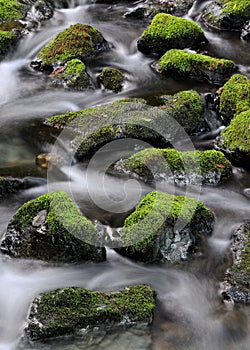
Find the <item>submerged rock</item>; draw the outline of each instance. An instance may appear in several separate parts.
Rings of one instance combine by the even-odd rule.
[[[222,151],[226,154],[227,158],[234,164],[249,169],[250,167],[250,108],[248,111],[240,113],[234,117],[229,126],[224,129],[221,133],[220,137],[217,138],[215,145],[216,148]]]
[[[205,23],[211,27],[216,28],[221,30],[234,31],[234,30],[239,31],[243,28],[244,23],[250,19],[250,0],[216,0],[209,3],[204,12],[202,18]]]
[[[152,192],[141,199],[135,211],[125,220],[121,235],[124,242],[124,248],[119,248],[118,252],[138,261],[151,262],[164,259],[172,263],[179,263],[187,258],[200,249],[204,238],[212,233],[214,220],[214,215],[203,203],[192,198],[181,196],[174,196],[166,193],[158,192]]]
[[[138,49],[144,53],[153,54],[164,54],[167,50],[175,48],[182,49],[189,47],[190,48],[196,48],[201,44],[207,42],[203,31],[199,25],[193,21],[181,18],[167,14],[162,13],[156,15],[148,27],[143,33],[139,39],[137,43]]]
[[[42,71],[53,72],[56,68],[64,67],[65,63],[74,59],[78,59],[84,61],[98,52],[109,48],[107,41],[104,38],[99,30],[89,25],[77,23],[72,25],[61,32],[46,45],[42,48],[37,57],[31,64],[33,68]]]
[[[221,85],[230,78],[230,76],[236,71],[236,67],[233,61],[225,59],[221,59],[212,57],[205,55],[195,53],[184,50],[173,49],[166,52],[153,66],[157,71],[165,75],[175,77],[187,78],[192,79],[198,81],[207,81],[212,84]]]
[[[104,293],[98,292],[94,292],[81,288],[67,288],[45,293],[36,298],[33,302],[28,319],[28,324],[25,330],[28,339],[35,341],[66,335],[73,335],[85,338],[88,333],[98,330],[111,333],[120,329],[134,328],[139,327],[143,324],[145,329],[152,321],[155,304],[154,299],[154,292],[149,286],[143,285],[135,285],[116,292]]]
[[[241,303],[250,304],[250,222],[239,227],[235,232],[233,236],[232,247],[231,249],[233,262],[231,267],[227,270],[224,283],[223,294],[224,299],[233,301],[237,303]]]
[[[190,184],[208,184],[217,185],[229,179],[232,174],[232,168],[230,163],[221,152],[213,150],[186,152],[179,152],[174,149],[161,149],[149,148],[136,153],[127,159],[118,161],[114,166],[114,170],[120,173],[127,174],[138,177],[147,183],[153,183],[157,181]]]
[[[111,90],[115,92],[118,92],[122,90],[123,84],[125,78],[121,71],[119,69],[113,68],[104,68],[101,73],[98,77],[98,79],[105,89]]]
[[[224,125],[229,125],[230,121],[232,120],[233,116],[250,109],[250,80],[245,76],[238,74],[234,74],[224,85],[221,89],[220,93],[219,104],[219,112],[222,119]]]
[[[39,259],[47,261],[60,262],[101,261],[105,260],[105,250],[97,246],[98,242],[98,233],[93,224],[84,217],[76,205],[66,193],[62,191],[56,191],[44,195],[26,203],[19,209],[9,223],[7,230],[1,243],[1,249],[2,253],[7,254],[13,257]]]

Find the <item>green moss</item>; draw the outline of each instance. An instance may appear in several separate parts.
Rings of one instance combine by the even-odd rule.
[[[234,117],[229,126],[222,131],[222,133],[221,133],[224,145],[230,148],[231,149],[237,149],[243,152],[250,153],[250,108],[247,112],[243,112]]]
[[[233,116],[249,109],[250,109],[250,80],[245,76],[238,74],[234,74],[230,79],[223,87],[222,92],[220,96],[220,106],[219,110],[225,123],[228,125]]]
[[[125,325],[129,326],[134,325],[139,321],[151,323],[154,309],[154,294],[152,289],[145,285],[129,286],[121,291],[109,293],[93,292],[80,288],[66,288],[64,289],[42,294],[39,298],[34,301],[29,318],[29,322],[27,332],[31,339],[35,340],[69,334],[73,334],[83,328],[88,328],[92,329],[97,326],[109,327],[113,324],[126,320]]]
[[[196,177],[200,180],[204,183],[216,183],[226,181],[232,174],[232,168],[230,163],[221,152],[213,150],[186,152],[179,152],[174,149],[161,149],[149,148],[136,153],[124,162],[125,169],[126,168],[151,182],[160,175],[167,179],[173,177],[177,179],[183,176],[191,182],[197,181],[193,174],[197,173]],[[200,175],[203,177],[200,179]]]
[[[182,50],[173,49],[165,53],[160,59],[157,64],[161,73],[169,75],[174,75],[176,74],[182,77],[189,76],[189,77],[198,78],[201,80],[208,80],[212,82],[216,82],[216,75],[221,74],[224,80],[225,79],[232,74],[235,68],[235,65],[233,61],[224,59],[220,59],[204,55],[189,52]]]
[[[21,10],[22,6],[19,1],[13,0],[0,0],[0,22],[9,20],[18,19],[22,17],[22,13]]]
[[[9,45],[9,43],[13,42],[14,38],[15,40],[15,35],[14,33],[10,31],[6,31],[0,30],[0,51],[2,51],[6,45]]]
[[[222,0],[223,6],[222,12],[229,15],[237,16],[250,17],[250,0]]]
[[[169,49],[173,48],[177,48],[194,47],[202,42],[206,41],[203,31],[199,25],[193,21],[181,18],[164,13],[158,13],[153,19],[151,23],[147,29],[143,33],[141,37],[138,42],[138,47],[141,51],[146,52],[152,52],[162,53]]]
[[[69,61],[73,59],[85,59],[93,54],[97,48],[101,47],[104,43],[104,39],[101,33],[97,29],[92,27],[88,25],[80,24],[75,24],[61,32],[53,39],[40,51],[39,56],[42,60],[42,66],[47,65],[51,65],[57,62],[65,62]]]
[[[74,78],[79,78],[84,71],[86,70],[86,66],[85,65],[81,60],[77,59],[73,59],[73,60],[67,62],[66,68],[62,75],[63,77],[74,76],[76,77]]]
[[[200,230],[197,235],[196,240],[199,241],[199,237],[202,233],[201,227],[197,227],[203,223],[203,225],[208,227],[214,219],[212,212],[201,202],[194,199],[182,196],[175,196],[160,192],[151,192],[141,200],[133,213],[125,220],[122,232],[122,237],[126,247],[132,246],[133,251],[143,249],[150,246],[157,237],[161,240],[168,226],[173,228],[177,219],[189,225],[195,237],[195,230]]]
[[[119,92],[122,88],[122,84],[124,80],[124,77],[120,70],[115,68],[104,68],[98,78],[103,85],[106,89],[112,90],[115,92]]]

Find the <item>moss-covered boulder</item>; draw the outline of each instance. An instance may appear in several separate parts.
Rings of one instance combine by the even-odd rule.
[[[227,81],[235,71],[236,67],[233,61],[225,59],[214,58],[209,56],[186,51],[184,50],[173,49],[166,52],[153,66],[157,71],[165,75],[175,77],[187,78],[199,81],[207,81],[212,84],[221,85]]]
[[[102,261],[105,259],[105,250],[98,247],[98,235],[97,231],[92,223],[84,217],[76,205],[66,193],[62,191],[56,191],[44,195],[26,203],[18,210],[9,223],[7,230],[1,243],[1,252],[14,257],[39,259],[47,261],[59,262]]]
[[[250,110],[241,113],[234,117],[229,126],[224,129],[221,133],[221,136],[217,139],[216,143],[216,147],[224,152],[233,164],[246,168],[250,168]]]
[[[250,223],[246,223],[248,224],[244,224],[237,229],[233,235],[232,242],[231,253],[232,251],[232,266],[227,270],[224,283],[224,287],[223,296],[225,299],[229,299],[237,303],[241,303],[250,304]]]
[[[217,0],[211,2],[206,8],[202,16],[205,23],[211,27],[216,28],[222,30],[232,31],[233,30],[240,31],[246,21],[250,19],[250,0]]]
[[[190,48],[195,48],[201,44],[207,41],[205,37],[204,33],[200,26],[196,23],[190,20],[185,19],[170,15],[170,14],[161,13],[156,15],[153,19],[151,23],[148,27],[142,34],[137,43],[138,49],[144,53],[152,54],[156,54],[163,55],[167,50],[175,48],[182,49],[189,47]]]
[[[225,157],[223,153],[215,150],[184,152],[179,152],[174,149],[163,149],[149,148],[136,153],[127,159],[118,161],[114,166],[114,170],[120,173],[132,176],[138,177],[147,183],[153,183],[157,181],[190,184],[208,184],[217,185],[229,179],[232,174],[232,167],[230,163]]]
[[[214,218],[213,213],[201,202],[189,197],[181,196],[174,196],[166,193],[158,192],[151,192],[142,199],[137,206],[135,211],[125,220],[121,235],[124,243],[124,248],[118,248],[119,252],[135,260],[146,262],[151,262],[164,259],[172,263],[179,263],[200,249],[204,238],[212,233]]]
[[[104,38],[99,30],[89,25],[76,23],[67,28],[54,37],[50,42],[41,49],[36,59],[31,64],[33,68],[43,71],[51,72],[59,67],[64,66],[65,63],[74,59],[79,59],[84,61],[98,52],[109,48],[107,41]]]
[[[99,82],[102,84],[105,89],[111,90],[115,92],[118,92],[122,90],[123,84],[125,78],[122,72],[118,69],[110,67],[106,67],[108,68],[104,68],[101,73],[98,77]]]
[[[51,80],[50,85],[57,87],[61,86],[67,88],[77,90],[84,90],[88,88],[92,87],[91,79],[86,70],[86,66],[81,60],[77,59],[72,59],[66,63],[64,67],[60,67],[59,69],[55,69],[50,75]]]
[[[229,124],[233,117],[233,116],[238,114],[249,109],[250,109],[250,80],[245,76],[238,74],[234,74],[229,80],[229,81],[225,83],[220,93],[220,97],[219,112],[224,124],[227,125]]]
[[[108,293],[94,292],[81,288],[67,288],[42,294],[34,300],[28,318],[28,324],[25,330],[27,337],[32,340],[45,340],[49,338],[65,335],[80,335],[84,336],[81,330],[87,328],[89,332],[98,329],[111,332],[120,328],[124,329],[132,327],[136,327],[141,324],[148,325],[152,322],[155,304],[154,299],[154,292],[149,286],[143,285],[138,285],[134,286],[130,286],[122,290]]]
[[[199,130],[200,126],[200,119],[198,115],[202,109],[201,102],[197,94],[191,92],[189,93],[181,93],[177,95],[173,95],[169,102],[165,100],[165,105],[160,107],[154,107],[147,105],[145,100],[137,99],[120,100],[106,105],[86,109],[57,116],[50,117],[45,123],[51,126],[58,128],[67,128],[76,132],[77,136],[72,144],[76,151],[76,159],[81,160],[88,157],[105,144],[113,140],[130,137],[149,142],[156,147],[168,147],[173,140],[177,137],[186,137],[182,132]]]

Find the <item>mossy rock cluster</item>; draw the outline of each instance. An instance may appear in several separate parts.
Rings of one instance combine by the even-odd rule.
[[[115,92],[118,92],[122,90],[123,84],[125,78],[123,74],[120,70],[115,68],[107,67],[108,68],[104,68],[101,73],[98,77],[99,82],[102,84],[105,89],[111,90]]]
[[[215,150],[183,152],[179,152],[174,149],[163,149],[149,148],[136,153],[127,159],[119,161],[114,165],[114,170],[116,170],[120,173],[127,174],[138,177],[147,183],[154,183],[158,181],[189,184],[208,184],[217,185],[229,179],[232,174],[232,167],[230,163],[225,157],[223,153]]]
[[[244,25],[250,18],[250,0],[217,0],[211,2],[207,7],[202,16],[205,23],[211,27],[222,30],[232,31],[233,30],[238,31],[242,30]]]
[[[225,125],[229,125],[230,121],[232,120],[233,116],[250,109],[250,80],[245,76],[239,74],[235,74],[230,78],[228,82],[225,83],[220,94],[219,112],[224,124]]]
[[[105,260],[105,250],[98,247],[98,233],[93,224],[85,218],[76,205],[66,193],[62,191],[55,191],[44,195],[26,203],[18,210],[9,223],[7,230],[1,243],[1,252],[17,258],[29,258],[55,262],[69,262],[92,261],[98,262]]]
[[[196,92],[191,91],[189,92],[182,92],[172,96],[169,100],[164,100],[165,105],[160,107],[154,107],[147,105],[145,101],[140,99],[135,99],[121,100],[105,105],[51,117],[45,123],[55,128],[68,128],[74,131],[78,134],[73,142],[76,152],[76,159],[81,160],[87,158],[105,144],[113,140],[131,137],[146,141],[157,147],[168,147],[171,140],[179,135],[184,129],[187,133],[199,130],[201,122],[202,108],[201,100]]]
[[[57,337],[63,335],[79,335],[82,329],[87,329],[89,331],[100,328],[110,332],[120,328],[125,328],[136,327],[141,323],[148,325],[152,322],[155,305],[153,290],[149,286],[143,285],[130,286],[122,290],[108,293],[94,292],[81,288],[67,288],[50,292],[44,293],[34,300],[31,309],[28,319],[28,324],[25,330],[28,339],[35,340],[45,340],[52,337]]]
[[[124,243],[124,247],[117,250],[122,254],[138,261],[149,262],[159,261],[164,259],[172,263],[179,263],[187,258],[201,248],[203,238],[211,234],[213,229],[214,215],[203,203],[192,198],[181,196],[174,196],[169,194],[155,191],[150,193],[144,197],[142,199],[137,206],[135,211],[126,218],[122,231],[122,238]]]
[[[235,232],[233,236],[233,241],[231,249],[233,262],[232,266],[227,270],[225,278],[225,289],[223,293],[224,298],[232,300],[237,303],[241,303],[250,304],[250,222],[239,227]]]
[[[223,85],[231,76],[235,71],[236,67],[233,61],[225,59],[221,59],[208,56],[183,50],[173,49],[166,52],[153,66],[157,71],[165,75],[174,77],[187,78],[192,79],[198,81],[206,81],[212,84],[219,85]]]
[[[187,47],[192,48],[196,48],[203,43],[204,43],[208,40],[205,37],[204,33],[200,26],[196,23],[190,20],[185,19],[170,15],[170,14],[161,13],[156,15],[153,19],[151,23],[148,27],[142,34],[137,43],[138,49],[144,53],[151,54],[157,54],[162,55],[168,50],[175,48],[179,49],[183,49]]]
[[[77,23],[70,26],[58,34],[46,45],[40,50],[36,59],[32,62],[32,66],[37,69],[43,71],[51,72],[59,67],[64,66],[66,62],[70,61],[74,59],[78,59],[84,62],[88,58],[102,50],[108,49],[108,44],[99,30],[89,25]]]

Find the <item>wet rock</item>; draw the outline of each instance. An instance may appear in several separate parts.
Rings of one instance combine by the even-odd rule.
[[[114,171],[120,174],[124,174],[138,178],[138,177],[147,183],[155,183],[156,181],[160,181],[183,184],[206,184],[217,185],[229,179],[232,174],[232,166],[222,153],[214,150],[186,152],[179,152],[174,149],[163,149],[149,148],[136,153],[127,159],[118,161],[114,166]]]
[[[159,147],[168,147],[173,139],[184,137],[183,131],[194,131],[195,122],[198,130],[200,126],[200,119],[198,115],[202,108],[199,95],[191,91],[190,93],[182,93],[175,95],[168,102],[166,98],[164,107],[153,107],[146,104],[145,100],[135,99],[122,100],[102,106],[87,109],[51,117],[45,122],[50,126],[58,128],[65,128],[76,131],[77,135],[72,144],[75,150],[75,155],[77,160],[82,160],[87,158],[104,145],[113,140],[130,137],[149,142],[154,146]]]
[[[15,178],[9,177],[1,177],[0,175],[0,199],[1,199],[7,196],[6,195],[17,192],[18,191],[25,188],[25,185],[23,180]]]
[[[67,88],[80,91],[88,88],[93,87],[90,76],[87,73],[85,64],[81,60],[77,59],[74,59],[69,61],[63,66],[54,70],[50,75],[51,80],[49,85],[57,87],[61,86]]]
[[[166,52],[153,66],[157,71],[165,75],[174,77],[187,78],[198,81],[207,81],[212,84],[221,85],[227,81],[235,71],[236,67],[233,61],[224,59],[220,59],[212,57],[183,50],[172,49]]]
[[[215,28],[222,30],[233,31],[240,31],[243,27],[245,22],[250,19],[250,4],[249,0],[240,0],[236,1],[230,0],[216,0],[209,3],[204,12],[202,16],[203,21],[210,27]]]
[[[241,34],[241,39],[248,41],[250,40],[250,20],[246,22],[243,27]]]
[[[227,270],[223,287],[223,292],[222,294],[225,300],[230,300],[236,303],[250,304],[250,224],[246,223],[239,227],[235,232],[233,236],[232,247],[231,249],[233,262],[231,267]]]
[[[75,204],[65,192],[61,191],[56,191],[44,195],[26,203],[19,209],[9,223],[7,230],[1,243],[1,249],[2,253],[7,254],[13,257],[39,259],[47,261],[60,262],[101,261],[105,260],[105,250],[98,247],[98,235],[97,231],[90,221],[85,218]]]
[[[101,331],[111,333],[120,329],[126,330],[127,328],[142,329],[142,324],[145,330],[152,321],[155,304],[154,299],[154,292],[149,286],[143,285],[137,285],[135,286],[130,286],[120,291],[107,293],[94,292],[81,288],[67,288],[45,293],[36,298],[33,302],[28,319],[28,324],[25,330],[27,338],[34,341],[39,340],[43,341],[49,338],[53,338],[64,335],[71,335],[80,336],[84,339],[88,337],[90,333]]]
[[[98,77],[98,79],[105,89],[111,90],[115,92],[118,92],[122,90],[123,84],[125,78],[121,71],[119,69],[113,68],[104,68],[101,73]]]
[[[215,148],[222,151],[232,163],[238,166],[248,169],[250,168],[250,108],[248,111],[240,113],[234,117],[229,126],[224,129],[219,137],[217,137],[215,144]]]
[[[152,192],[141,199],[135,211],[125,220],[121,236],[124,243],[124,248],[116,249],[122,254],[138,261],[149,262],[158,261],[164,259],[171,263],[179,263],[185,260],[200,249],[204,238],[212,233],[214,220],[214,215],[203,203],[191,198],[182,196],[175,196],[160,192]]]
[[[56,69],[64,67],[65,63],[72,60],[77,59],[84,61],[98,52],[109,48],[109,46],[99,30],[89,25],[79,23],[70,26],[61,32],[46,45],[41,50],[35,60],[31,62],[31,66],[35,69],[52,73]]]
[[[176,48],[179,49],[183,49],[187,47],[192,48],[197,48],[198,46],[207,42],[203,31],[199,25],[193,21],[181,18],[167,14],[162,13],[156,15],[153,19],[151,23],[148,27],[142,34],[137,43],[138,49],[142,52],[148,54],[157,54],[162,55],[168,50]]]
[[[221,118],[224,125],[229,125],[230,121],[232,120],[233,116],[250,109],[250,80],[245,76],[238,74],[234,74],[224,85],[221,89],[219,99],[219,113]]]

